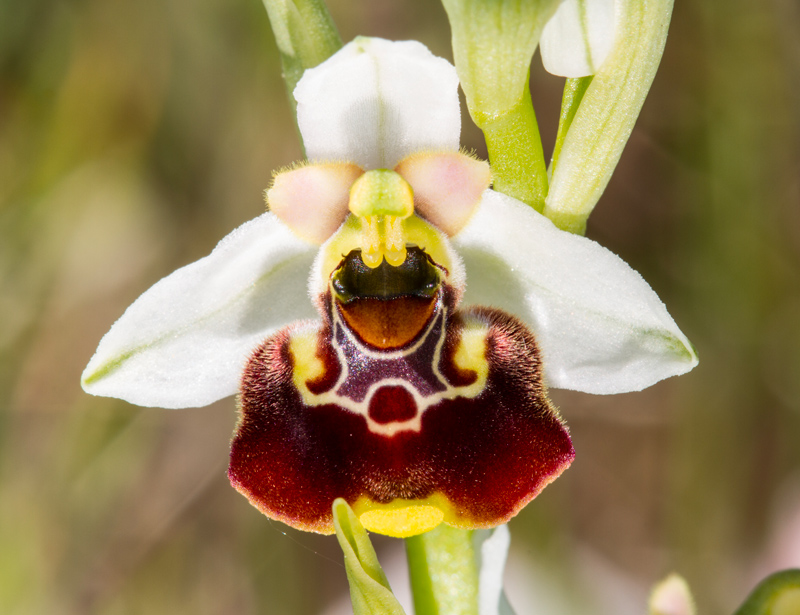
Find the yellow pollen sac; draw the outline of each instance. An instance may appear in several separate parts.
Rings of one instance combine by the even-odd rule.
[[[371,215],[360,218],[362,225],[361,241],[362,253],[362,259],[370,268],[374,268],[380,265],[383,255],[381,248],[381,235],[379,227],[380,220],[379,216]]]
[[[369,268],[378,267],[384,258],[393,266],[400,266],[406,260],[406,241],[403,221],[414,213],[414,202],[413,191],[407,181],[394,171],[383,169],[367,171],[355,181],[350,190],[349,211],[361,220],[361,239],[362,259]]]

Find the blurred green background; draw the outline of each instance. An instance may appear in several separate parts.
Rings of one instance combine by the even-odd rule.
[[[229,438],[235,422],[234,400],[184,411],[144,409],[82,393],[78,378],[100,338],[129,303],[159,278],[207,253],[225,233],[264,210],[261,194],[274,170],[301,157],[265,12],[259,0],[1,0],[0,5],[0,614],[306,614],[347,612],[345,577],[335,539],[298,533],[263,517],[228,485],[225,473]],[[602,397],[552,391],[571,428],[578,456],[571,468],[511,523],[513,550],[508,574],[509,594],[519,613],[643,614],[648,587],[674,569],[686,576],[705,615],[730,614],[760,577],[780,567],[800,566],[800,6],[796,1],[678,0],[661,69],[616,174],[589,224],[588,235],[622,256],[653,285],[702,356],[696,371],[637,394]],[[450,58],[449,30],[442,7],[428,0],[329,0],[344,41],[361,34],[423,41],[434,53]],[[531,86],[546,150],[553,146],[562,81],[543,72],[536,57]],[[392,575],[402,555],[400,541],[377,539],[378,548]],[[479,132],[466,120],[463,143],[486,155]]]

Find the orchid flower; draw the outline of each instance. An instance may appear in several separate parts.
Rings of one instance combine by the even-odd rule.
[[[344,498],[367,529],[394,536],[417,535],[443,522],[458,528],[490,528],[506,522],[570,464],[574,454],[566,426],[547,397],[546,386],[603,394],[634,391],[693,368],[697,361],[693,348],[647,283],[621,259],[591,240],[562,231],[527,205],[490,189],[489,165],[459,150],[460,116],[455,68],[417,43],[358,38],[319,66],[305,72],[295,91],[298,119],[309,162],[278,173],[266,197],[270,211],[232,231],[208,256],[165,277],[135,301],[106,334],[82,376],[83,387],[92,394],[117,397],[142,406],[195,407],[239,393],[240,420],[232,443],[229,476],[232,484],[265,514],[302,530],[333,534],[333,500]]]

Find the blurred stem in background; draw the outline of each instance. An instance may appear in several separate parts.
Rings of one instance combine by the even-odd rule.
[[[800,127],[798,123],[798,12],[791,2],[772,3],[773,11],[746,1],[711,0],[683,7],[685,56],[704,59],[682,73],[678,88],[687,92],[699,117],[684,124],[679,147],[686,160],[699,162],[699,175],[684,175],[675,192],[688,222],[683,240],[676,245],[681,278],[691,287],[679,294],[691,298],[703,363],[684,397],[678,427],[678,453],[674,476],[676,493],[672,528],[679,550],[679,568],[690,581],[700,603],[708,613],[730,613],[754,583],[752,564],[763,547],[761,541],[773,514],[780,483],[800,461],[797,443],[800,432],[800,387],[798,381],[800,326],[796,265],[798,257],[797,162]]]

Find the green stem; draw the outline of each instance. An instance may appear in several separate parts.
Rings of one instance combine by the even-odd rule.
[[[416,615],[478,615],[478,570],[475,551],[472,540],[472,531],[456,529],[443,524],[430,532],[406,539],[406,546],[415,611]]]
[[[479,125],[485,136],[492,172],[494,189],[524,202],[540,212],[544,209],[544,205],[548,190],[547,171],[537,122],[531,99],[528,83],[526,82],[522,99],[502,115],[481,121]]]
[[[550,165],[548,169],[548,176],[550,177],[557,165],[559,156],[568,131],[577,111],[581,101],[592,80],[593,76],[566,79],[563,95],[557,135]]]
[[[263,0],[278,47],[289,101],[296,117],[296,102],[293,96],[293,91],[305,70],[318,65],[332,55],[342,47],[342,42],[338,32],[323,0]]]

